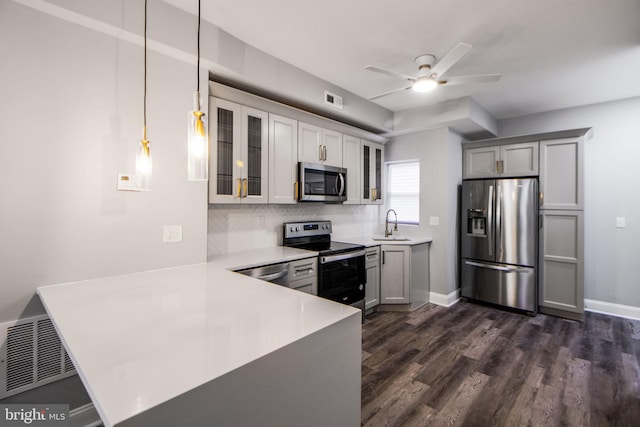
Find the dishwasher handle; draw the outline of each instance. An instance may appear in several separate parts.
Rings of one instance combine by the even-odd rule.
[[[288,275],[288,270],[285,270],[285,271],[268,274],[256,277],[258,278],[258,279],[266,281],[271,281],[279,279],[284,277]]]

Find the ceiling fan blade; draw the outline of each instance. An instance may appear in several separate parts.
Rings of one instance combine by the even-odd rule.
[[[411,89],[412,86],[408,86],[406,87],[400,88],[389,91],[372,96],[367,98],[369,100],[377,99],[378,98],[389,95],[394,93],[399,92],[406,90]]]
[[[500,74],[484,74],[482,75],[453,76],[443,80],[440,84],[449,85],[469,84],[476,83],[485,83],[498,81],[503,76]]]
[[[410,80],[411,81],[415,81],[416,79],[415,77],[404,74],[394,71],[371,65],[366,65],[365,69],[394,77],[398,77],[404,79]]]
[[[435,74],[439,77],[443,75],[448,70],[457,62],[471,50],[472,45],[465,43],[459,43],[431,68],[431,73]]]

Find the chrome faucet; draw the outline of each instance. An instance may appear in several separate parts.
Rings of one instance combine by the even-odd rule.
[[[391,209],[389,209],[386,214],[385,223],[385,237],[388,237],[393,234],[392,231],[393,231],[398,231],[398,227],[397,214],[395,210]],[[389,229],[389,213],[393,211],[395,218],[393,230],[391,231]]]

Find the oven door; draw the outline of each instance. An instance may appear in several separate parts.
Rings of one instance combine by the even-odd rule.
[[[359,250],[354,252],[349,252],[336,255],[320,256],[319,278],[318,289],[318,296],[349,305],[365,299],[365,293],[366,275],[365,266],[365,250]]]
[[[343,168],[300,162],[299,167],[300,194],[299,201],[316,201],[340,203],[346,201],[346,188],[347,170]]]

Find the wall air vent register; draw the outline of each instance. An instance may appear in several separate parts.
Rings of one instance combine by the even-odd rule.
[[[51,321],[46,315],[42,315],[12,322],[0,324],[0,399],[76,374],[75,368],[68,354],[62,345]]]

